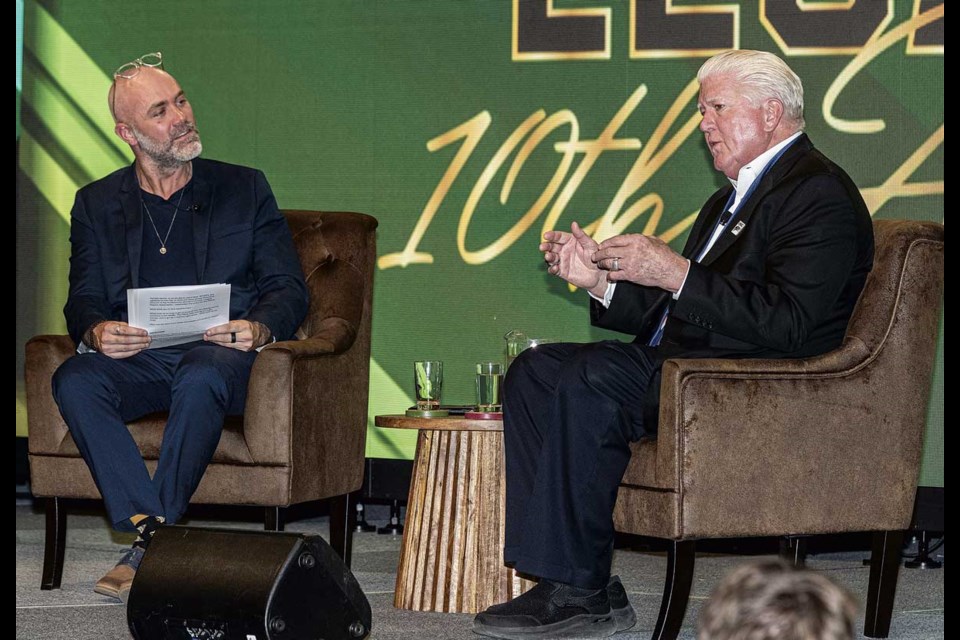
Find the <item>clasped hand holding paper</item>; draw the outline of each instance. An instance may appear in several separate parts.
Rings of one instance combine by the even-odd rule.
[[[230,284],[209,284],[205,285],[154,287],[127,290],[128,313],[128,324],[134,327],[146,329],[151,337],[150,349],[166,347],[204,339],[203,334],[207,329],[229,322],[230,294]]]

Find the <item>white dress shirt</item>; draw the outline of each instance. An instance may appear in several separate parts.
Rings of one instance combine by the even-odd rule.
[[[737,180],[730,179],[736,194],[729,211],[735,214],[741,205],[744,197],[748,193],[755,182],[764,172],[770,162],[779,152],[787,147],[801,135],[802,131],[798,131],[778,144],[772,147],[742,167],[738,173]],[[588,292],[590,296],[597,300],[606,308],[610,306],[616,287],[616,283],[609,283],[602,298]],[[706,255],[726,228],[726,225],[717,225],[703,252]],[[679,298],[686,280],[686,274],[684,280],[677,292],[672,294],[674,299]],[[689,258],[687,272],[689,274]]]

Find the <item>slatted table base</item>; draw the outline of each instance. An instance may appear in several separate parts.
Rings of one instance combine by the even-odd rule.
[[[420,430],[409,499],[394,601],[395,607],[419,611],[475,613],[515,597],[534,585],[503,565],[504,482],[502,431]]]

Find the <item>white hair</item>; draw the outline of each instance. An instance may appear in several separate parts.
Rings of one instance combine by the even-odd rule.
[[[707,78],[719,76],[729,76],[745,87],[745,92],[749,99],[757,105],[765,99],[774,98],[783,104],[785,117],[794,124],[798,131],[803,129],[805,125],[803,114],[803,88],[801,80],[793,70],[779,57],[769,52],[748,50],[729,50],[711,57],[699,69],[697,77],[701,85]]]

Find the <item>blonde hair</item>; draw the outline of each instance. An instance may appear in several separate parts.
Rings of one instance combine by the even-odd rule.
[[[770,52],[747,50],[729,50],[711,57],[699,69],[697,77],[701,85],[709,77],[725,75],[731,76],[744,86],[746,95],[757,105],[765,99],[774,98],[784,104],[784,113],[788,120],[794,124],[797,131],[802,130],[805,126],[802,82],[795,72],[780,58]]]
[[[849,593],[821,574],[806,570],[796,570],[781,560],[753,562],[739,567],[729,573],[716,588],[701,613],[698,628],[697,640],[851,640],[854,636],[854,622],[857,612],[855,600]]]

